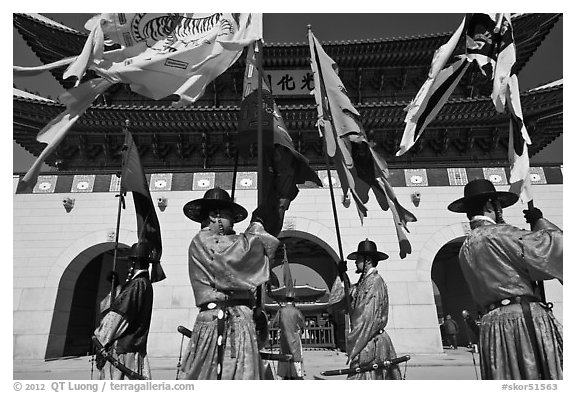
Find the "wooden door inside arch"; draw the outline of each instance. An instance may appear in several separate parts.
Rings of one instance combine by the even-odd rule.
[[[91,338],[100,321],[100,305],[110,290],[110,284],[107,277],[113,266],[113,244],[100,244],[92,247],[79,254],[68,266],[61,278],[55,304],[45,357],[46,360],[67,357],[85,356],[94,353]],[[124,282],[127,276],[128,264],[126,260],[117,258],[116,267],[120,283]],[[120,257],[129,250],[127,246],[121,245],[118,253]]]

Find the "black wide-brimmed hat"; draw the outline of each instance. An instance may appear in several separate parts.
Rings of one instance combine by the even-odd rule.
[[[139,243],[135,243],[130,247],[130,252],[127,258],[131,260],[150,261],[150,256],[151,250],[147,242],[141,242]]]
[[[192,220],[200,223],[206,219],[210,211],[225,209],[232,211],[234,223],[242,222],[246,218],[248,214],[245,208],[235,203],[227,192],[220,188],[216,187],[207,191],[202,199],[196,199],[185,204],[183,211],[186,216]]]
[[[376,244],[372,241],[366,239],[358,244],[358,248],[357,251],[352,253],[347,256],[347,259],[353,260],[357,259],[359,255],[371,256],[373,259],[373,263],[377,263],[378,261],[388,259],[389,256],[386,254],[377,250]]]
[[[464,197],[458,199],[447,206],[448,210],[459,213],[467,213],[467,207],[489,199],[497,199],[500,203],[502,208],[509,207],[518,201],[519,197],[517,194],[511,192],[501,191],[497,191],[493,183],[485,179],[476,179],[469,182],[464,188]]]

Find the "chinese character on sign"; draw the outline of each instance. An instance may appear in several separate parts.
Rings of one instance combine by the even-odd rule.
[[[313,84],[313,77],[312,73],[307,72],[302,78],[302,84],[300,88],[301,89],[307,89],[308,91],[312,91],[314,87]]]
[[[282,90],[294,90],[296,86],[293,77],[286,73],[276,85],[281,87]]]

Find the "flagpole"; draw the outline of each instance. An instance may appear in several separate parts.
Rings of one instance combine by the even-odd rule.
[[[258,155],[257,168],[257,206],[262,206],[264,199],[264,158],[263,133],[262,120],[263,122],[262,111],[263,100],[262,93],[262,80],[263,76],[262,69],[262,53],[261,40],[257,40],[255,44],[256,66],[258,73],[257,102],[257,151]],[[265,283],[256,288],[256,306],[261,312],[263,309],[264,298],[263,294]]]
[[[112,274],[110,296],[110,307],[114,300],[115,296],[116,281],[116,265],[118,250],[121,212],[124,205],[125,207],[124,194],[120,181],[120,193],[114,196],[118,197],[117,220],[115,234],[115,244],[114,249]],[[127,135],[128,129],[130,122],[129,120],[125,120],[125,125],[123,129],[124,134]],[[124,151],[122,166],[120,176],[121,178],[122,170],[125,164],[125,158],[126,153]]]
[[[238,147],[235,154],[234,165],[233,176],[232,181],[232,185],[231,198],[234,202],[235,198],[235,194],[236,184],[237,174],[239,155],[239,151]]]
[[[332,209],[339,251],[340,261],[339,265],[344,262],[343,250],[338,218],[335,199],[331,175],[330,168],[329,159],[327,151],[327,144],[326,137],[323,135],[323,146],[325,162],[331,198]],[[346,310],[349,316],[351,314],[351,307],[349,283],[346,276],[345,272],[340,272],[340,268],[338,265],[338,273],[343,283],[346,300]],[[311,48],[311,55],[315,56],[319,75],[319,79],[322,84],[323,79],[322,72],[319,61],[315,50],[312,54],[311,29],[311,25],[308,25],[308,35]],[[335,129],[332,116],[331,115],[330,104],[328,100],[325,101],[328,107],[329,115],[329,120],[333,129]],[[316,86],[314,88],[322,89],[322,86]],[[350,319],[350,326],[352,329],[352,322]],[[317,104],[322,106],[322,102]],[[324,96],[321,92],[320,97]]]
[[[257,197],[258,207],[262,204],[263,200],[264,182],[263,169],[264,165],[263,154],[263,144],[262,113],[262,79],[263,75],[261,74],[262,68],[261,40],[257,40],[255,45],[257,68],[259,74],[258,78],[257,99],[258,103],[257,118],[257,151],[258,155],[257,168],[257,189],[258,187]]]
[[[547,303],[545,292],[544,283],[541,279],[540,281],[535,281],[534,283],[536,287],[539,292],[541,300],[543,303]],[[527,202],[528,211],[534,208],[534,203],[532,198],[531,200]],[[532,232],[534,229],[534,225],[530,224]]]

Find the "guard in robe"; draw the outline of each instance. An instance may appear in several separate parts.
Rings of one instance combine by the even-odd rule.
[[[378,251],[375,243],[367,239],[359,243],[357,251],[348,255],[347,259],[355,260],[357,271],[361,275],[357,283],[351,289],[351,310],[350,319],[351,329],[347,337],[347,351],[350,368],[354,368],[383,362],[397,357],[395,349],[391,340],[385,329],[388,321],[389,301],[387,287],[384,281],[376,269],[378,262],[389,258],[385,253]],[[349,375],[347,379],[370,380],[401,380],[401,374],[398,366],[394,365],[387,368],[380,367],[375,370]],[[337,277],[330,295],[329,304],[335,309],[344,304],[345,296],[342,281]]]
[[[460,265],[475,302],[485,310],[479,328],[479,343],[481,374],[483,379],[563,379],[563,339],[562,326],[553,315],[551,304],[542,303],[534,281],[557,279],[563,281],[563,231],[542,217],[542,211],[533,207],[523,211],[527,222],[531,225],[531,230],[524,230],[505,223],[501,211],[517,202],[519,196],[510,192],[497,191],[490,181],[483,179],[469,181],[464,190],[464,197],[452,202],[448,207],[449,211],[467,214],[471,230],[463,244],[459,254]]]
[[[147,356],[147,343],[152,314],[153,298],[153,292],[152,283],[164,279],[163,272],[161,277],[154,276],[157,269],[152,269],[153,275],[151,280],[148,268],[151,262],[150,257],[150,248],[147,243],[143,242],[132,245],[129,258],[132,262],[127,281],[112,303],[95,332],[94,337],[104,349],[108,353],[129,371],[139,375],[143,379],[151,379],[151,375],[149,363]],[[100,379],[111,379],[116,380],[133,379],[129,373],[117,368],[111,363],[106,361],[100,352],[97,361],[97,366],[100,371]]]
[[[273,257],[279,241],[265,231],[263,224],[266,219],[266,208],[257,208],[252,215],[251,223],[244,233],[236,234],[233,229],[233,225],[245,219],[248,213],[243,207],[233,202],[228,193],[220,188],[214,188],[206,192],[203,198],[188,202],[184,207],[184,214],[194,221],[201,223],[201,230],[192,240],[189,247],[189,273],[196,304],[199,310],[188,345],[182,360],[180,379],[209,380],[257,380],[263,377],[263,364],[260,358],[253,312],[256,288],[269,280],[269,257]]]
[[[287,292],[286,299],[286,304],[281,307],[274,318],[273,325],[278,325],[280,329],[280,353],[291,355],[291,359],[278,361],[278,375],[281,379],[288,380],[303,380],[303,360],[301,336],[301,332],[304,328],[305,324],[305,319],[301,311],[295,305],[294,293],[292,288],[292,293]]]

